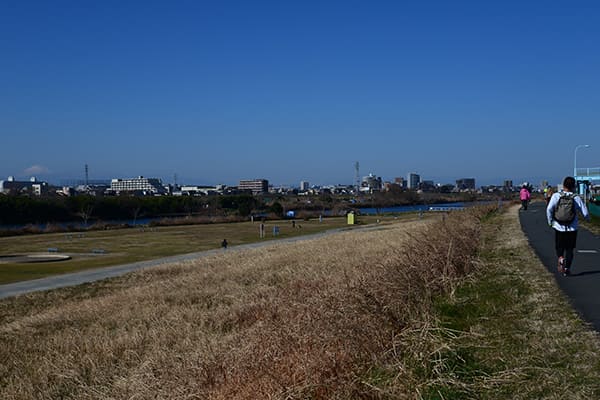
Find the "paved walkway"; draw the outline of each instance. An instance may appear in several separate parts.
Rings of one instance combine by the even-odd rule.
[[[234,246],[229,247],[227,250],[217,249],[168,257],[109,267],[106,267],[66,274],[8,284],[0,285],[0,299],[37,291],[41,291],[77,285],[114,277],[145,268],[191,260],[225,252],[237,251],[245,249],[277,244],[287,243],[317,238],[349,230],[367,230],[380,229],[384,227],[379,225],[370,225],[363,227],[343,228],[335,229],[320,233],[283,239],[269,240],[242,245]]]
[[[527,211],[520,211],[519,215],[522,228],[535,252],[546,267],[555,277],[559,286],[567,296],[578,313],[593,326],[595,330],[600,332],[600,237],[580,227],[577,240],[577,246],[572,267],[572,275],[564,278],[557,270],[557,259],[554,247],[554,230],[548,226],[545,214],[545,203],[539,202],[530,204]]]

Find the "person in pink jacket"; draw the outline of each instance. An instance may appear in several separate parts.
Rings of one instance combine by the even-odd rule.
[[[523,185],[520,191],[520,199],[522,204],[521,209],[523,210],[527,210],[528,204],[531,197],[530,193],[526,186],[527,185]]]

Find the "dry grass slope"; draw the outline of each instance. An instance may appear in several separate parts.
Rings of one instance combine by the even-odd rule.
[[[433,351],[420,345],[419,334],[428,335],[434,323],[430,312],[434,296],[451,293],[473,266],[479,238],[480,222],[476,214],[462,211],[441,220],[394,224],[377,231],[340,233],[323,239],[223,254],[187,263],[156,268],[79,288],[30,295],[0,302],[0,394],[3,399],[325,399],[418,397],[420,377],[412,373],[418,365],[408,365],[408,352]]]

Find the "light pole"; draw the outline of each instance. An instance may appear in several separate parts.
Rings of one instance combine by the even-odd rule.
[[[576,179],[577,175],[577,150],[582,147],[587,148],[588,148],[591,146],[587,144],[580,144],[575,147],[574,154],[574,175],[573,175]]]

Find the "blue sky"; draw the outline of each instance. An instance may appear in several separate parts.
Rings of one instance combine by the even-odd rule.
[[[575,145],[591,144],[576,153],[579,167],[600,167],[600,3],[572,1],[293,1],[0,1],[0,180],[10,175],[25,179],[32,174],[55,183],[67,178],[83,179],[85,163],[89,164],[90,180],[145,175],[188,184],[236,184],[240,179],[265,178],[275,184],[298,185],[301,179],[316,184],[353,183],[355,162],[359,160],[362,176],[371,172],[388,180],[414,172],[442,184],[466,177],[475,177],[478,184],[548,180],[554,184],[573,171]]]

